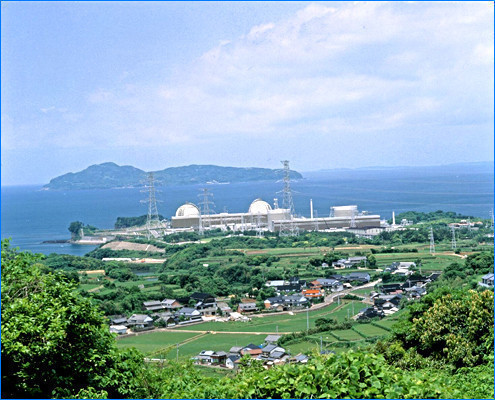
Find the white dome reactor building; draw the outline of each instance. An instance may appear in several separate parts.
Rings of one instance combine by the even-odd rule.
[[[199,208],[195,205],[191,203],[185,203],[185,204],[179,207],[176,212],[175,216],[178,217],[198,217],[200,216],[200,212]]]
[[[248,211],[249,214],[268,214],[268,212],[272,210],[272,207],[266,202],[259,198],[255,200],[251,203],[251,204]]]
[[[201,215],[199,208],[195,205],[191,203],[185,203],[178,208],[175,215],[171,220],[171,227],[174,229],[199,229],[201,223],[204,227],[213,228],[230,229],[235,231],[256,229],[273,230],[273,225],[275,221],[285,220],[290,218],[288,210],[276,208],[275,209],[267,202],[257,197],[249,206],[248,212],[242,213],[225,213],[205,215]]]

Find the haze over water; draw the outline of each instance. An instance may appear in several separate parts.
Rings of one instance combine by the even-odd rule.
[[[296,213],[301,216],[310,217],[309,201],[313,199],[315,214],[321,217],[329,215],[331,206],[356,204],[359,209],[389,219],[394,211],[398,213],[406,211],[433,211],[437,210],[452,211],[476,217],[489,218],[494,199],[493,184],[493,164],[481,165],[373,170],[336,170],[324,172],[303,173],[305,179],[292,182],[292,186]],[[112,228],[117,217],[142,215],[147,213],[147,205],[140,202],[148,197],[139,189],[89,190],[67,191],[42,191],[40,186],[1,187],[1,238],[12,237],[12,244],[26,250],[48,254],[52,252],[82,255],[95,247],[64,244],[41,244],[45,240],[61,240],[70,238],[68,230],[69,223],[77,220],[101,228]],[[261,198],[273,205],[273,199],[278,198],[281,207],[283,182],[232,183],[227,185],[201,185],[162,187],[157,189],[158,212],[169,220],[180,205],[186,202],[199,203],[200,188],[207,187],[214,194],[215,212],[245,212],[254,199]]]

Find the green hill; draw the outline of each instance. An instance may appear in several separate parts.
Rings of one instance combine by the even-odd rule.
[[[154,172],[156,186],[171,185],[204,184],[210,182],[216,183],[245,182],[268,180],[277,180],[283,178],[283,169],[222,167],[213,165],[190,165],[179,167],[173,167]],[[80,172],[68,173],[52,179],[43,189],[50,190],[104,189],[132,187],[142,187],[147,176],[147,172],[131,166],[120,166],[112,162],[108,162],[103,164],[93,165]],[[302,178],[301,174],[295,171],[291,171],[291,178],[296,179]]]

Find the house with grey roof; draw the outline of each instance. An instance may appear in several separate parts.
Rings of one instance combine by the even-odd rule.
[[[163,306],[162,302],[158,301],[147,301],[143,302],[143,310],[148,311],[159,311],[164,310],[164,306]]]
[[[111,325],[110,328],[110,332],[112,333],[116,333],[120,335],[128,333],[127,332],[127,327],[123,325]]]
[[[182,306],[177,300],[173,299],[165,299],[161,301],[161,302],[165,311],[169,311],[171,312],[180,309]]]
[[[178,312],[179,317],[182,317],[189,320],[202,320],[201,315],[200,311],[199,311],[194,308],[186,307],[182,307]]]
[[[348,282],[358,281],[362,283],[366,283],[370,282],[371,277],[370,277],[369,273],[357,272],[353,272],[344,276],[344,279]]]
[[[259,310],[257,306],[256,307],[256,302],[246,302],[244,303],[239,303],[238,308],[238,312],[241,313],[251,312],[255,312]]]
[[[128,325],[135,328],[140,329],[148,328],[153,327],[153,319],[147,315],[143,314],[133,314],[128,320]]]
[[[481,277],[482,280],[479,283],[480,286],[489,287],[493,288],[494,286],[494,273],[489,273]]]
[[[270,344],[276,344],[278,340],[283,336],[281,335],[269,335],[264,339],[265,343]]]
[[[230,369],[237,369],[239,364],[239,359],[240,361],[241,357],[240,355],[228,355],[225,362],[225,366]]]

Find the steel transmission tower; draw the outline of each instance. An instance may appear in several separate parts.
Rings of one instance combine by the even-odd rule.
[[[210,215],[213,210],[214,212],[214,203],[210,199],[214,195],[209,192],[207,188],[202,188],[202,193],[197,196],[203,199],[199,204],[202,206],[202,210],[200,214],[199,229],[199,233],[202,234],[204,233],[204,229],[210,226],[211,221],[210,220]]]
[[[456,239],[455,230],[454,226],[451,227],[452,233],[452,243],[451,245],[453,250],[456,250]]]
[[[430,243],[430,254],[435,255],[435,250],[434,239],[433,230],[431,226],[430,229],[429,235]]]
[[[256,222],[256,236],[259,238],[263,237],[263,233],[261,220],[261,216],[259,212],[258,211]]]
[[[147,180],[145,184],[145,188],[142,192],[148,192],[148,199],[140,201],[148,204],[148,211],[146,224],[147,236],[149,240],[152,234],[152,229],[160,226],[160,222],[157,209],[157,205],[154,176],[153,172],[149,172]]]
[[[315,231],[317,232],[319,231],[318,214],[317,210],[314,211],[315,216],[314,223]]]
[[[356,228],[356,223],[355,219],[356,215],[356,210],[352,209],[351,211],[351,215],[350,228]]]
[[[289,210],[289,223],[281,225],[280,236],[298,236],[298,229],[295,225],[293,219],[295,215],[295,210],[292,196],[292,192],[290,184],[290,169],[288,160],[283,160],[285,161],[281,161],[284,167],[284,176],[283,180],[284,184],[283,195],[283,208]]]

